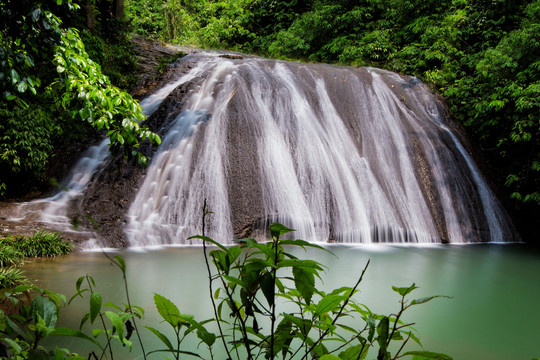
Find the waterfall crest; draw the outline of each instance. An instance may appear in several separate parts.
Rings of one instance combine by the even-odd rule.
[[[259,237],[270,222],[279,221],[296,230],[295,237],[311,241],[359,242],[450,242],[454,243],[511,241],[514,237],[512,228],[504,212],[456,134],[450,128],[442,105],[423,83],[414,78],[370,68],[363,69],[266,60],[257,58],[233,59],[207,54],[194,54],[198,64],[169,86],[186,86],[188,90],[178,103],[179,111],[168,114],[164,126],[163,142],[155,154],[137,194],[128,211],[127,238],[131,246],[185,243],[188,236],[200,233],[201,207],[205,198],[213,213],[209,218],[208,235],[224,243],[235,237]]]

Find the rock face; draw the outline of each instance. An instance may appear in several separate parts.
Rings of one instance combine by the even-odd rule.
[[[171,60],[183,55],[184,51],[189,52],[193,51],[192,49],[176,47],[164,44],[158,41],[142,38],[135,35],[132,39],[135,45],[135,49],[137,53],[138,73],[139,81],[137,85],[133,90],[131,94],[134,98],[141,99],[151,92],[154,88],[160,84],[166,74],[168,65],[173,62]]]

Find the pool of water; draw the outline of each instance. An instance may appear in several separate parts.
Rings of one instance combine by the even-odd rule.
[[[408,286],[414,283],[421,288],[412,293],[414,297],[434,295],[449,295],[452,299],[442,298],[410,309],[405,320],[414,321],[424,347],[428,350],[446,353],[459,360],[490,360],[529,359],[540,356],[540,307],[540,250],[523,245],[502,245],[433,246],[427,247],[382,245],[372,246],[360,245],[352,246],[332,245],[327,248],[334,254],[310,249],[305,256],[316,260],[328,267],[321,288],[331,289],[343,286],[353,286],[368,260],[371,262],[360,288],[358,299],[376,313],[389,313],[399,311],[398,295],[392,291],[391,286]],[[166,331],[166,324],[160,324],[153,302],[153,293],[158,293],[174,301],[183,313],[193,314],[199,320],[212,317],[207,274],[201,246],[160,248],[151,250],[125,250],[109,252],[111,256],[120,255],[126,259],[129,290],[132,302],[146,309],[145,323]],[[94,277],[99,291],[104,295],[104,302],[111,301],[120,304],[125,302],[125,294],[120,271],[100,252],[83,252],[57,258],[36,260],[25,265],[24,270],[40,286],[71,296],[75,291],[75,281],[80,276],[88,274]],[[76,301],[62,312],[63,325],[77,327],[82,316],[88,308],[88,298]],[[53,340],[82,354],[87,350],[78,343],[58,338]],[[150,332],[142,328],[146,351],[158,346]],[[122,351],[119,359],[141,358],[139,349],[136,344],[132,352]],[[300,251],[297,256],[304,256]]]

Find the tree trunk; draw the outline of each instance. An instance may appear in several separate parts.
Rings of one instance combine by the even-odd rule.
[[[96,16],[95,8],[91,1],[87,0],[85,4],[86,16],[86,24],[89,30],[93,32],[95,28]]]
[[[115,18],[122,19],[124,18],[124,9],[125,5],[124,0],[113,0],[113,6],[112,11],[113,9],[113,15]]]

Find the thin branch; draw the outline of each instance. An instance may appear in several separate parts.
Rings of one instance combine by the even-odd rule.
[[[361,330],[358,334],[354,336],[348,341],[343,344],[334,350],[329,352],[330,354],[336,352],[340,350],[351,343],[360,336],[360,334],[364,332],[368,327],[368,325],[365,325],[364,329]]]
[[[342,305],[338,313],[332,322],[333,326],[341,316],[350,299],[353,295],[357,288],[361,282],[368,267],[370,263],[370,259],[368,261],[362,272],[360,277],[353,288],[350,295],[348,296]],[[307,359],[308,354],[322,341],[322,340],[328,333],[330,331],[330,327],[328,327],[315,343],[314,343],[306,353],[300,360]]]
[[[209,291],[215,318],[217,323],[221,339],[228,357],[228,359],[232,359],[231,355],[229,351],[221,325],[221,321],[218,316],[216,303],[214,298],[212,282],[214,277],[212,274],[210,267],[210,263],[208,257],[206,245],[206,241],[203,240],[203,252],[209,280]],[[205,217],[210,213],[207,209],[207,203],[205,198],[203,205],[202,226],[202,233],[205,237]],[[217,274],[216,277],[220,277]]]
[[[143,357],[145,360],[147,359],[145,349],[138,328],[134,313],[133,312],[129,294],[128,284],[126,274],[124,270],[121,265],[112,259],[108,254],[104,252],[105,256],[114,264],[119,267],[122,272],[123,276],[123,281],[125,286],[126,298],[128,306],[128,310],[131,315],[133,315],[132,319],[137,337],[142,351]]]
[[[407,295],[402,295],[402,300],[400,301],[401,305],[401,309],[397,315],[391,332],[390,335],[387,340],[386,345],[388,347],[392,339],[395,332],[397,331],[398,327],[397,327],[399,320],[403,313],[408,307],[409,306],[405,306],[405,296]]]
[[[274,359],[274,353],[275,331],[275,325],[276,317],[275,312],[276,308],[275,293],[276,282],[277,270],[279,251],[279,241],[278,243],[279,238],[276,236],[273,242],[275,248],[274,257],[274,261],[272,273],[272,283],[274,294],[274,298],[270,308],[271,308],[271,324],[270,355],[270,359]]]
[[[401,352],[406,344],[410,338],[411,336],[411,332],[409,332],[408,335],[407,339],[405,339],[405,340],[397,352],[395,356],[392,360],[398,359],[399,358],[403,356],[398,356],[400,352]]]

